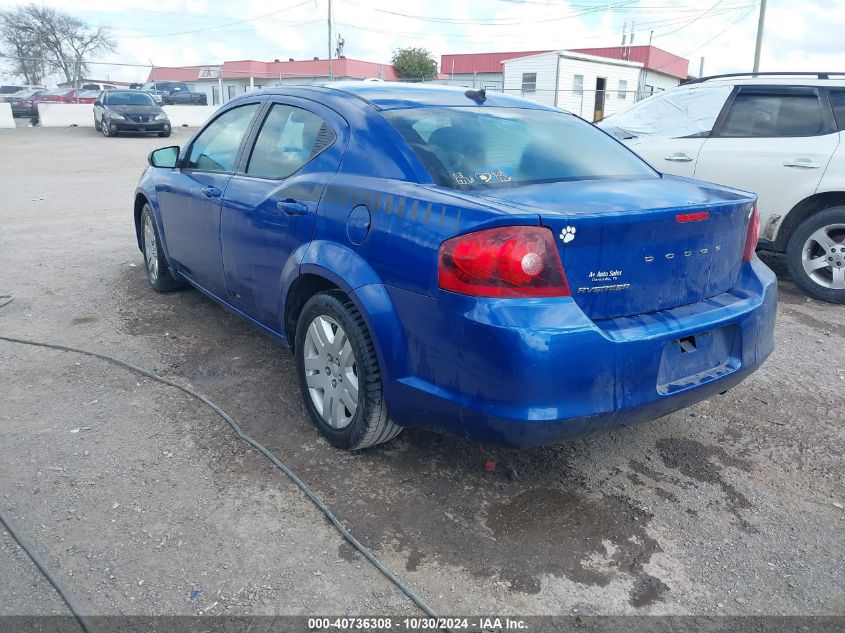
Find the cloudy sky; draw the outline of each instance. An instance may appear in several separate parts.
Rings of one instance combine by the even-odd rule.
[[[653,44],[691,60],[690,73],[697,74],[700,57],[705,57],[705,74],[749,70],[752,64],[759,0],[402,0],[333,0],[334,31],[345,37],[345,56],[386,63],[396,47],[419,46],[429,49],[437,59],[444,53],[527,50],[620,45],[624,28],[634,29],[634,44]],[[239,59],[306,59],[327,54],[327,0],[242,0],[237,3],[202,0],[45,0],[41,3],[54,6],[94,24],[109,24],[119,44],[117,52],[103,57],[103,61],[163,65],[199,65]],[[769,0],[761,70],[845,70],[845,49],[841,35],[845,26],[845,0]],[[96,73],[114,79],[144,79],[146,70],[109,66]],[[14,0],[0,0],[3,9],[19,4]]]

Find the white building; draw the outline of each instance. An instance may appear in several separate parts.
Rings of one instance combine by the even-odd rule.
[[[677,85],[688,76],[688,60],[653,46],[624,46],[571,50],[452,54],[441,56],[441,75],[449,78],[440,82],[521,95],[570,110],[591,121],[621,110],[641,98]]]
[[[626,108],[637,100],[643,63],[611,59],[567,51],[552,51],[534,55],[506,60],[502,63],[504,70],[504,93],[515,94],[550,105],[558,106],[589,120],[597,120]]]

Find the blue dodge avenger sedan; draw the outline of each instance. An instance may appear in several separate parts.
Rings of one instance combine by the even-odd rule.
[[[263,90],[231,100],[184,146],[155,150],[135,192],[134,221],[151,287],[162,293],[190,284],[292,349],[306,408],[319,431],[337,448],[360,449],[390,440],[407,426],[427,428],[481,441],[520,447],[544,444],[661,416],[732,388],[760,366],[772,350],[776,300],[775,276],[755,255],[759,223],[753,194],[658,173],[619,142],[578,117],[549,106],[499,94],[437,86],[361,82]]]

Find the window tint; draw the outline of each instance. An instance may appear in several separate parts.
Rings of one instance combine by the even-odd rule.
[[[522,73],[522,94],[534,94],[536,91],[537,73]]]
[[[727,137],[789,137],[812,136],[820,134],[825,130],[819,99],[814,95],[747,94],[739,93],[733,103],[721,131],[720,136]]]
[[[270,178],[284,178],[294,173],[308,162],[318,153],[333,142],[335,137],[331,129],[319,116],[302,109],[284,105],[276,104],[271,109],[261,128],[248,165],[247,173],[254,176]]]
[[[845,89],[839,90],[830,90],[830,99],[837,125],[837,129],[841,131],[845,129]]]
[[[217,171],[226,172],[235,170],[238,149],[260,104],[250,104],[229,110],[217,118],[197,137],[191,148],[187,167],[207,171]]]
[[[456,188],[480,188],[537,182],[626,177],[658,177],[647,165],[615,141],[576,116],[559,112],[485,106],[481,108],[425,108],[394,110],[382,113],[410,145],[426,168],[434,181],[441,185]]]

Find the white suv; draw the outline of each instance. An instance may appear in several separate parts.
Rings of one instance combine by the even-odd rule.
[[[692,81],[639,102],[627,110],[604,119],[597,125],[622,140],[659,171],[713,182],[757,193],[761,220],[759,249],[786,253],[788,269],[795,283],[811,296],[834,303],[845,303],[845,131],[845,73],[759,73],[726,75]]]

